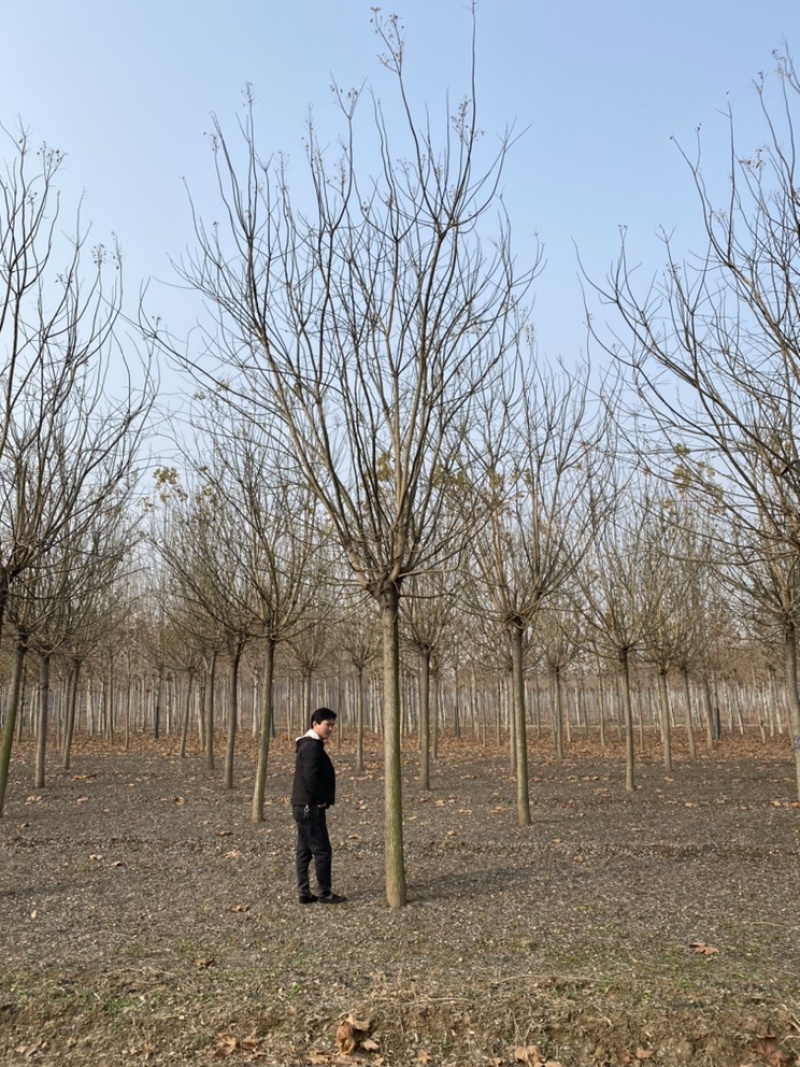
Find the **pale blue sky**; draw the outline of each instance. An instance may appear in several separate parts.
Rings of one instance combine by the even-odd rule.
[[[478,7],[478,64],[481,123],[489,135],[513,122],[528,130],[510,157],[504,183],[519,260],[527,259],[534,232],[544,244],[547,264],[537,284],[534,316],[541,354],[573,361],[586,346],[575,245],[593,275],[601,277],[618,249],[618,227],[624,223],[648,271],[657,271],[663,258],[654,234],[662,224],[691,246],[698,214],[688,173],[670,137],[691,146],[698,124],[706,137],[705,169],[723,179],[726,163],[722,111],[730,94],[739,119],[742,147],[753,148],[764,136],[755,120],[754,76],[773,67],[772,51],[786,42],[800,55],[800,6],[796,0],[606,0],[480,0]],[[85,190],[85,212],[98,242],[114,230],[124,251],[127,292],[134,295],[145,278],[172,279],[169,261],[192,239],[184,178],[201,204],[210,204],[211,157],[204,137],[212,111],[231,130],[240,111],[242,85],[254,84],[262,153],[287,152],[301,167],[303,124],[311,106],[320,130],[333,141],[339,128],[328,89],[332,75],[343,87],[369,82],[381,98],[390,96],[390,84],[376,59],[379,45],[370,25],[370,4],[354,0],[216,0],[104,0],[40,0],[34,5],[5,3],[2,17],[3,59],[0,69],[0,121],[11,127],[20,117],[36,142],[45,141],[69,153],[61,184],[67,205]],[[439,116],[447,93],[455,102],[467,89],[470,18],[465,0],[397,0],[382,7],[401,15],[406,31],[409,79],[416,97]],[[148,307],[170,319],[174,296],[167,288],[152,284]]]

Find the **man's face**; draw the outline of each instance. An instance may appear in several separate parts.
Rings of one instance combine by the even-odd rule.
[[[335,724],[333,720],[326,719],[319,723],[313,723],[312,728],[321,740],[326,741],[331,736]]]

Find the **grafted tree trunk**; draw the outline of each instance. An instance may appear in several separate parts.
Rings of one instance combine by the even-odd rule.
[[[273,722],[273,688],[275,653],[277,645],[276,639],[271,635],[267,640],[264,659],[263,693],[261,697],[261,706],[258,745],[258,759],[251,815],[253,823],[261,823],[264,818],[264,801],[269,758],[269,753]]]
[[[186,751],[188,736],[189,725],[191,716],[191,708],[193,692],[194,671],[187,671],[185,702],[181,728],[180,746],[179,755],[182,760],[186,757]]]
[[[40,672],[38,695],[38,724],[35,769],[35,787],[41,789],[45,787],[45,770],[46,752],[49,718],[50,672],[51,652],[47,650],[40,650],[39,656]]]
[[[384,753],[385,779],[385,885],[387,902],[391,908],[402,908],[407,901],[404,855],[402,808],[402,777],[400,727],[401,719],[399,631],[399,590],[393,585],[382,594],[381,609],[384,650]]]
[[[23,630],[17,632],[11,690],[6,711],[6,715],[0,748],[0,818],[3,813],[11,755],[25,669],[25,659],[28,648],[28,634]]]
[[[514,726],[514,744],[516,775],[516,794],[517,820],[519,826],[528,826],[531,822],[529,795],[525,695],[523,659],[523,647],[524,629],[516,619],[509,623],[512,655],[512,677],[513,701],[512,710]]]
[[[230,702],[224,774],[224,784],[227,789],[232,789],[234,782],[234,759],[236,735],[238,727],[239,707],[239,671],[241,659],[245,644],[244,640],[239,639],[234,642],[231,655],[230,676]]]
[[[553,682],[553,687],[555,699],[554,704],[554,725],[556,757],[559,762],[563,761],[564,755],[564,718],[562,693],[561,674],[560,669],[556,669],[552,672]]]
[[[355,724],[356,728],[355,749],[355,769],[358,773],[362,773],[364,769],[364,710],[365,704],[364,695],[364,666],[359,663],[356,670],[355,705]]]
[[[686,720],[687,738],[690,758],[693,762],[697,756],[696,744],[692,714],[691,694],[688,670],[682,668],[682,673],[686,711]]]
[[[626,760],[626,780],[625,785],[626,791],[631,792],[635,791],[635,766],[634,737],[629,662],[629,650],[626,646],[618,649],[618,656],[620,668],[620,686],[623,705]]]
[[[206,765],[209,770],[213,770],[215,766],[214,741],[215,729],[215,695],[217,654],[215,650],[211,655],[210,659],[206,692]]]
[[[423,643],[419,648],[419,719],[418,723],[419,765],[419,785],[424,790],[430,790],[430,663],[431,655],[429,646]]]
[[[800,695],[798,691],[798,674],[797,635],[795,626],[791,623],[785,630],[784,648],[785,652],[787,700],[794,755],[798,799],[800,799]]]
[[[658,672],[658,685],[661,722],[662,746],[662,760],[665,771],[672,773],[673,768],[669,694],[667,682],[667,669],[661,668]]]
[[[67,700],[66,719],[62,750],[62,766],[64,770],[69,770],[71,766],[71,751],[76,718],[81,659],[76,656],[71,659],[67,692]]]

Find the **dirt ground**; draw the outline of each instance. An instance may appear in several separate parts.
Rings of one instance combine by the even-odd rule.
[[[386,907],[383,888],[381,755],[371,752],[368,772],[355,776],[348,746],[332,743],[340,795],[329,821],[334,847],[334,888],[350,898],[341,907],[298,906],[293,879],[293,829],[287,803],[292,757],[285,739],[273,745],[265,823],[250,823],[253,753],[241,746],[236,787],[230,791],[197,753],[179,760],[173,742],[139,738],[128,754],[115,745],[79,742],[70,771],[60,770],[53,752],[46,790],[33,789],[33,750],[27,742],[16,748],[0,834],[0,1064],[82,1065],[263,1063],[295,1067],[344,1063],[377,1067],[536,1067],[550,1061],[572,1066],[797,1064],[800,1042],[800,818],[789,742],[731,738],[692,764],[678,747],[674,772],[666,777],[655,745],[640,762],[636,793],[625,794],[622,750],[576,745],[558,765],[547,743],[530,745],[532,826],[518,828],[507,754],[466,741],[447,743],[433,769],[430,794],[419,791],[413,750],[407,752],[404,827],[409,904],[397,912]],[[336,1035],[347,1016],[364,1026]]]

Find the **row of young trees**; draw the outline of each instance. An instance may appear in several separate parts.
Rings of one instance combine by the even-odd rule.
[[[141,441],[155,393],[146,360],[127,381],[124,374],[136,352],[122,345],[119,335],[122,295],[117,248],[92,245],[78,210],[74,219],[61,219],[57,178],[64,156],[46,145],[34,150],[24,130],[6,134],[9,159],[0,180],[0,405],[0,639],[9,623],[13,635],[12,698],[7,705],[0,744],[0,812],[6,788],[18,700],[26,657],[32,653],[39,661],[41,691],[47,692],[51,657],[66,646],[77,663],[89,653],[110,610],[111,586],[129,554],[133,528],[131,504]],[[47,703],[43,700],[36,782],[43,785]]]
[[[798,228],[792,115],[800,85],[788,60],[778,66],[784,110],[776,117],[764,101],[769,143],[755,157],[739,160],[732,134],[732,191],[727,209],[719,212],[705,188],[699,162],[691,162],[709,243],[698,268],[672,261],[641,297],[623,250],[606,283],[594,285],[623,324],[613,342],[595,320],[592,331],[614,360],[603,382],[584,369],[551,368],[536,353],[527,301],[541,261],[535,246],[520,268],[500,193],[514,131],[489,150],[478,125],[473,44],[470,94],[438,129],[411,104],[400,25],[376,12],[375,26],[397,94],[391,118],[374,97],[364,125],[362,93],[335,90],[344,126],[339,149],[332,159],[309,126],[305,200],[296,203],[286,167],[259,151],[253,101],[232,138],[216,120],[212,140],[222,222],[210,224],[193,202],[194,248],[176,265],[179,278],[203,299],[205,331],[185,344],[142,310],[139,329],[147,352],[170,360],[191,380],[195,407],[180,464],[162,466],[147,540],[134,499],[142,434],[153,398],[146,366],[138,384],[109,389],[109,366],[137,350],[121,340],[117,256],[88,243],[80,221],[63,259],[52,187],[61,156],[44,148],[31,172],[27,139],[15,143],[6,179],[0,267],[4,414],[0,445],[0,625],[8,615],[14,642],[13,675],[0,756],[1,808],[25,661],[35,651],[44,695],[51,655],[62,650],[77,671],[101,633],[122,632],[127,655],[134,625],[152,629],[159,693],[178,647],[184,670],[205,673],[213,694],[218,659],[229,671],[225,780],[233,782],[241,664],[255,646],[263,655],[253,819],[261,820],[272,727],[276,653],[291,639],[306,645],[310,673],[335,615],[353,618],[352,664],[363,672],[369,666],[376,612],[382,639],[386,894],[392,908],[405,904],[401,751],[403,639],[418,656],[423,776],[428,774],[430,668],[448,656],[474,662],[479,638],[510,671],[518,822],[529,824],[526,679],[533,642],[554,676],[591,655],[618,665],[625,722],[627,789],[635,788],[631,660],[646,652],[662,680],[662,738],[670,759],[666,676],[708,672],[721,642],[737,647],[745,637],[781,635],[800,789],[800,717],[796,659],[799,475],[793,417],[800,348],[795,304]],[[363,170],[361,152],[377,144],[377,167]],[[47,701],[43,697],[39,734],[43,767]],[[210,746],[216,733],[209,713],[204,736]]]
[[[159,735],[184,758],[205,758],[209,770],[223,776],[231,707],[230,664],[223,654],[216,659],[212,692],[209,661],[187,666],[181,636],[171,631],[161,639],[167,666],[160,672],[155,651],[159,642],[156,628],[131,633],[121,657],[111,636],[83,663],[73,715],[74,676],[67,656],[54,655],[48,694],[49,758],[69,770],[71,763],[70,725],[86,739],[101,739],[128,749],[148,747],[158,719]],[[703,673],[670,670],[664,678],[644,650],[631,657],[631,700],[637,752],[652,758],[655,743],[662,745],[664,770],[671,774],[675,761],[670,747],[668,763],[663,727],[679,737],[678,762],[695,758],[722,737],[785,738],[788,726],[784,686],[769,657],[771,649],[745,642],[733,652],[725,646],[726,666]],[[505,750],[510,771],[514,766],[511,662],[497,657],[500,641],[474,633],[476,658],[461,659],[450,641],[442,658],[432,656],[427,678],[413,644],[402,634],[402,720],[407,780],[411,763],[418,788],[425,791],[435,783],[442,744],[452,752],[452,741]],[[309,706],[334,705],[340,712],[335,744],[352,754],[355,772],[372,771],[382,726],[382,695],[379,645],[372,632],[372,656],[363,671],[352,663],[349,649],[354,619],[331,619],[325,629],[325,644],[309,667],[309,649],[302,631],[278,647],[273,684],[274,717],[269,738],[281,748],[280,776],[286,771],[285,754],[305,727]],[[527,733],[531,741],[548,743],[557,761],[579,757],[587,748],[613,756],[624,739],[624,715],[619,673],[611,663],[581,655],[560,670],[548,666],[536,631],[526,652]],[[236,785],[252,780],[263,710],[263,651],[255,640],[245,649],[238,669]],[[38,739],[40,692],[35,661],[30,660],[16,721],[18,739]],[[8,674],[0,685],[0,717],[11,696]],[[429,698],[427,761],[423,749],[425,692]],[[209,745],[206,730],[211,719],[215,735]]]

